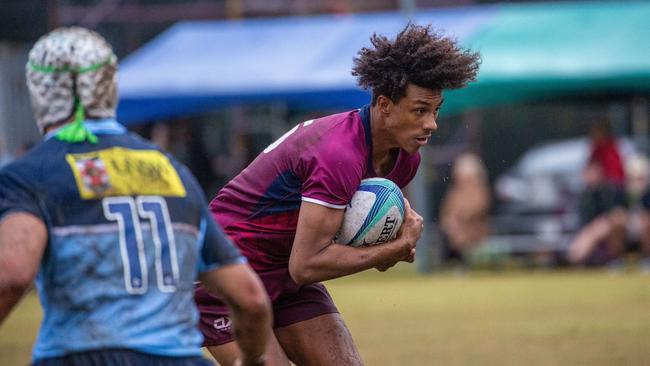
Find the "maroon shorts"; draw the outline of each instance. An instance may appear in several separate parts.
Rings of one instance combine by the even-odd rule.
[[[324,285],[319,283],[302,286],[295,284],[289,275],[287,268],[278,268],[257,273],[265,286],[272,303],[274,321],[273,328],[283,327],[329,313],[339,313]],[[200,314],[199,328],[204,337],[203,346],[212,346],[227,343],[235,340],[228,309],[223,301],[207,292],[203,287],[197,286],[195,294],[195,298]]]

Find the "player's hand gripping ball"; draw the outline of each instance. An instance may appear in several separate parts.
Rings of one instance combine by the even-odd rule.
[[[405,213],[403,194],[398,186],[390,180],[382,178],[369,178],[361,181],[360,185],[347,207],[344,216],[342,225],[334,239],[335,243],[350,245],[354,247],[374,245],[386,242],[394,239],[403,221]]]

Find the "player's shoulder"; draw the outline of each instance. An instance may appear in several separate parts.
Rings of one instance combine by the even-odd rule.
[[[317,118],[306,122],[315,126],[321,126],[322,129],[330,133],[335,134],[342,131],[357,130],[361,127],[361,121],[359,117],[359,109],[347,111]]]
[[[300,157],[301,165],[303,174],[308,176],[317,177],[320,172],[329,172],[332,174],[335,172],[340,176],[356,177],[355,189],[367,167],[368,155],[368,148],[366,145],[364,132],[360,121],[356,121],[350,120],[355,116],[347,116],[336,120],[327,132],[320,135],[318,141],[308,150],[303,150]],[[314,123],[322,122],[317,120]]]
[[[63,151],[53,144],[48,144],[46,140],[35,145],[23,155],[4,166],[0,171],[0,175],[12,175],[29,176],[37,173],[50,166],[53,159],[58,155],[62,155]]]
[[[365,135],[362,123],[358,114],[358,109],[319,118],[314,120],[305,122],[305,124],[313,125],[314,130],[318,128],[320,137],[318,141],[321,148],[337,154],[344,154],[348,152],[354,152],[365,146]]]

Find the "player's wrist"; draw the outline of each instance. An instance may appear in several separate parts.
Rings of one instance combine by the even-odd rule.
[[[411,243],[414,243],[413,238],[407,235],[403,235],[399,237],[398,237],[391,242],[394,251],[399,253],[403,252],[406,248],[410,248],[415,246]]]

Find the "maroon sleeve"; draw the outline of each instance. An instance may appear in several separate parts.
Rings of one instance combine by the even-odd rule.
[[[302,200],[330,207],[343,209],[349,202],[352,196],[357,190],[363,176],[365,156],[359,154],[359,149],[354,146],[354,142],[347,138],[335,138],[335,134],[325,137],[306,154],[302,158]]]

